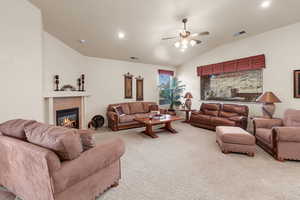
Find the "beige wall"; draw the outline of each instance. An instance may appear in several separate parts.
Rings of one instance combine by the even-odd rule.
[[[129,100],[124,98],[124,79],[123,75],[129,72],[136,77],[140,75],[144,78],[144,101],[154,101],[158,102],[158,69],[165,69],[176,70],[172,67],[168,67],[153,65],[120,61],[114,60],[86,57],[87,81],[87,87],[90,92],[92,96],[88,100],[87,112],[88,114],[87,119],[91,119],[93,115],[100,114],[105,115],[107,106],[108,104],[132,101],[135,101],[136,90],[135,78],[133,84],[133,99]]]
[[[158,83],[158,69],[166,69],[175,70],[175,67],[168,67],[145,64],[98,58],[86,57],[80,54],[67,46],[59,40],[47,33],[44,33],[44,51],[43,49],[44,67],[44,93],[48,93],[54,89],[53,76],[57,74],[61,76],[61,86],[65,84],[70,84],[76,86],[76,80],[83,72],[86,76],[86,86],[87,92],[91,94],[87,101],[86,108],[87,115],[86,118],[88,122],[94,115],[100,114],[105,116],[106,110],[108,104],[130,101],[135,101],[135,80],[133,83],[133,91],[134,99],[129,100],[124,98],[124,80],[123,75],[128,72],[136,76],[140,75],[145,78],[144,81],[144,99],[148,101],[158,101],[158,91],[157,87]]]
[[[194,96],[193,103],[193,108],[199,108],[200,103],[200,78],[196,76],[196,67],[198,66],[220,62],[234,59],[262,54],[266,54],[266,68],[263,75],[264,87],[264,91],[272,91],[281,99],[283,103],[277,105],[277,116],[281,116],[286,108],[291,108],[300,109],[300,99],[293,99],[293,70],[300,69],[300,23],[288,26],[245,39],[241,40],[218,47],[202,55],[179,67],[178,66],[177,72],[179,79],[183,80],[187,85],[188,90],[192,92]],[[252,115],[261,115],[261,104],[248,104]]]
[[[76,86],[77,85],[76,81],[85,70],[83,66],[84,58],[81,54],[69,47],[59,40],[48,33],[44,31],[43,36],[43,88],[44,92],[48,92],[53,91],[55,85],[54,82],[54,75],[60,75],[60,87],[64,85],[69,84]]]
[[[32,5],[26,0],[2,0],[0,8],[1,17],[0,18],[0,45],[0,83],[1,89],[0,112],[0,123],[7,120],[15,118],[22,118],[35,119],[43,121],[42,92],[42,24],[40,11]]]

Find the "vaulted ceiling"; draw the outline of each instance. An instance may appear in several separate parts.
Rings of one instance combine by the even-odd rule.
[[[106,58],[130,61],[130,57],[134,56],[139,58],[138,62],[162,65],[168,65],[177,66],[206,51],[225,43],[257,34],[300,21],[300,0],[271,0],[271,5],[267,8],[261,8],[262,0],[144,0],[29,0],[42,10],[43,20],[45,30],[55,36],[74,49],[87,56]],[[172,36],[178,32],[182,27],[181,20],[185,17],[189,18],[188,28],[194,32],[209,31],[211,35],[198,38],[204,42],[196,47],[189,48],[186,52],[181,52],[173,46],[175,40],[162,41],[160,37]],[[242,30],[247,31],[247,34],[239,37],[233,37],[233,34]],[[125,40],[119,40],[117,36],[120,31],[125,32]],[[82,44],[78,40],[86,40],[86,43]]]

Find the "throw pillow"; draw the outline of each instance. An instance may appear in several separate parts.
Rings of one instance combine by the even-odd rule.
[[[94,134],[94,131],[88,130],[78,130],[79,136],[80,134],[81,142],[83,147],[83,151],[86,151],[90,149],[95,147],[96,145]]]
[[[126,115],[125,114],[123,111],[123,110],[121,106],[117,106],[113,107],[114,111],[120,116]]]
[[[14,119],[16,120],[11,120],[0,124],[0,133],[1,131],[3,135],[17,138],[23,140],[27,139],[26,138],[24,129],[28,126],[36,122],[37,121],[32,120]]]
[[[150,112],[153,111],[159,111],[159,106],[157,105],[150,105],[149,108]]]
[[[42,147],[47,148],[55,152],[59,157],[62,161],[67,160],[72,160],[80,156],[83,149],[81,142],[80,136],[75,129],[71,129],[62,127],[52,126],[45,124],[36,122],[36,123],[26,127],[25,132],[27,139],[30,143],[38,145]]]

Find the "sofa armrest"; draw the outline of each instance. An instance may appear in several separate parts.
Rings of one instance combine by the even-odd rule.
[[[108,120],[114,121],[116,124],[119,120],[119,117],[117,113],[115,112],[109,111],[108,113],[107,111],[107,116]]]
[[[53,172],[60,169],[61,165],[59,159],[55,153],[45,148],[35,145],[16,139],[4,136],[0,136],[0,185],[2,185],[9,189],[10,189],[17,193],[18,196],[23,199],[40,199],[55,200],[52,191],[53,187],[52,186],[50,175]]]
[[[244,120],[247,120],[247,117],[243,116],[234,116],[236,117],[232,117],[228,118],[229,120],[237,122],[240,122]]]
[[[273,130],[274,133],[275,131],[275,138],[277,141],[294,142],[300,142],[300,127],[274,127]]]
[[[248,122],[248,118],[244,116],[237,116],[228,118],[230,120],[235,122],[236,126],[240,127],[246,130],[247,130]]]
[[[263,128],[272,129],[273,127],[282,126],[283,126],[283,121],[280,119],[269,119],[259,118],[255,118],[254,120],[253,118],[253,123],[255,128]]]
[[[195,115],[202,114],[204,113],[201,111],[193,111],[192,110],[191,115]]]
[[[123,141],[119,137],[114,139],[104,140],[103,142],[99,143],[93,148],[82,153],[81,156],[73,160],[63,162],[60,170],[56,172],[53,176],[54,182],[54,187],[55,193],[63,191],[66,188],[79,182],[87,177],[91,176],[96,173],[100,170],[105,168],[117,161],[121,158],[125,151],[125,146]]]

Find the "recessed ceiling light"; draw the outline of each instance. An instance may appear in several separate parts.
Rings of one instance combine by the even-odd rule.
[[[86,40],[83,39],[78,41],[82,44],[86,43]]]
[[[234,37],[238,37],[239,36],[247,33],[247,32],[243,30],[239,32],[233,34]]]
[[[125,33],[123,32],[119,32],[118,35],[119,40],[120,39],[124,39],[125,37]]]
[[[132,60],[139,60],[139,58],[137,57],[132,56],[132,57],[129,58]]]
[[[261,5],[262,8],[266,8],[270,7],[271,3],[271,1],[269,0],[265,0],[267,1],[263,1]]]

